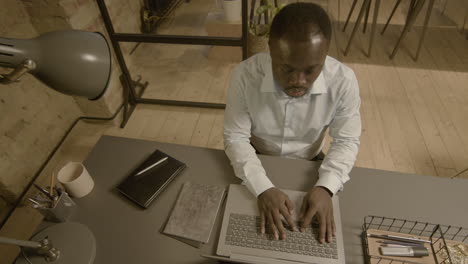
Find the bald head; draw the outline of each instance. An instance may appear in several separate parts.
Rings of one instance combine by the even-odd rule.
[[[331,25],[329,17],[322,8],[317,5],[309,3],[295,3],[284,7],[275,17],[271,26],[269,44],[272,66],[273,76],[283,89],[286,94],[292,97],[303,97],[311,87],[320,74],[326,59],[331,39]]]
[[[294,3],[286,6],[274,17],[270,30],[270,40],[275,39],[287,38],[294,41],[304,41],[309,40],[311,36],[318,34],[322,34],[324,38],[330,41],[332,33],[331,22],[329,17],[321,7],[312,3]]]

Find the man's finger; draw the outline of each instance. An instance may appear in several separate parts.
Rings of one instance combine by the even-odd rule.
[[[333,216],[332,214],[328,214],[326,221],[327,221],[327,227],[326,225],[327,233],[327,242],[330,243],[333,241],[332,232],[333,226],[332,221],[333,223]]]
[[[273,211],[273,219],[277,229],[278,229],[280,237],[280,239],[285,239],[286,237],[286,233],[285,229],[281,220],[281,216],[279,211]]]
[[[263,234],[265,233],[265,214],[262,210],[260,213],[260,233]]]
[[[308,203],[306,198],[304,197],[301,207],[299,217],[299,221],[303,222],[304,220],[305,215],[308,205],[307,207],[307,203]]]
[[[274,236],[275,240],[278,240],[278,232],[276,227],[272,216],[271,213],[266,213],[267,222],[270,230],[270,233]]]
[[[314,208],[309,208],[305,214],[305,215],[301,224],[301,232],[305,231],[306,228],[310,226],[312,219],[317,212],[317,208],[313,207]]]
[[[290,215],[287,209],[283,207],[283,208],[280,209],[280,211],[286,221],[290,227],[292,231],[297,231],[297,228],[295,222],[294,223],[291,213]]]
[[[320,243],[324,243],[325,239],[326,232],[327,228],[327,220],[325,216],[321,215],[319,215],[319,227],[320,225],[319,232],[319,241]]]
[[[332,228],[333,236],[336,237],[336,225],[335,224],[333,214],[332,217]]]
[[[294,213],[294,205],[288,197],[285,201],[285,204],[287,208],[290,215],[293,215]]]

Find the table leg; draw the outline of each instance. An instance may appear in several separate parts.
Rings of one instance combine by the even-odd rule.
[[[380,1],[382,0],[376,0],[375,2],[374,11],[373,24],[372,26],[370,39],[368,53],[368,57],[372,56],[371,55],[376,30],[377,26],[377,21],[380,4]]]

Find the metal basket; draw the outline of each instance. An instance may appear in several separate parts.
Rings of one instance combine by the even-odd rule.
[[[408,220],[404,219],[392,218],[377,216],[367,216],[364,218],[363,231],[363,240],[366,263],[370,264],[372,259],[376,260],[376,263],[409,264],[414,262],[396,260],[388,257],[371,255],[369,251],[369,242],[367,236],[367,230],[372,229],[383,230],[405,234],[430,237],[431,247],[433,254],[435,264],[453,264],[447,245],[446,240],[458,241],[463,243],[468,241],[468,229],[463,227],[449,226]],[[445,255],[446,257],[442,259],[441,255]]]

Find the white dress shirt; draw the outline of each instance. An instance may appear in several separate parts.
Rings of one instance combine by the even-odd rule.
[[[225,151],[230,160],[237,177],[241,178],[252,193],[257,196],[266,190],[274,186],[268,177],[256,154],[256,150],[263,154],[293,158],[310,159],[314,158],[322,149],[327,128],[333,140],[326,156],[319,169],[319,178],[315,186],[324,186],[334,194],[343,188],[343,184],[349,180],[349,173],[355,162],[358,151],[361,129],[359,88],[354,72],[349,68],[331,57],[327,57],[321,73],[306,94],[299,98],[288,97],[273,78],[271,59],[270,54],[263,53],[254,56],[239,64],[233,71],[227,98],[224,126],[224,139]]]

